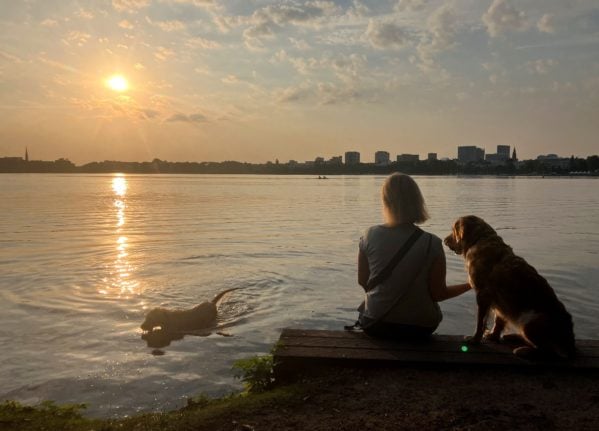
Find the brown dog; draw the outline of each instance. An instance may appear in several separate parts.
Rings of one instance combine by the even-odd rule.
[[[220,299],[227,293],[235,289],[226,290],[220,293],[211,301],[204,302],[189,310],[170,310],[162,308],[154,308],[147,314],[145,320],[141,325],[141,329],[145,331],[153,331],[154,328],[159,327],[165,332],[173,333],[174,332],[182,332],[207,328],[211,326],[216,322],[217,312],[217,305]]]
[[[546,280],[530,265],[522,258],[514,254],[512,248],[506,244],[490,225],[480,218],[470,215],[458,219],[454,224],[452,233],[445,238],[444,243],[456,253],[464,256],[469,277],[469,282],[475,291],[478,308],[476,332],[472,337],[467,337],[468,342],[477,343],[484,337],[491,340],[498,340],[507,323],[511,324],[519,333],[524,345],[513,350],[515,354],[528,357],[531,353],[556,354],[562,357],[573,357],[576,351],[572,319]],[[493,330],[485,333],[487,315],[492,309],[496,315]]]

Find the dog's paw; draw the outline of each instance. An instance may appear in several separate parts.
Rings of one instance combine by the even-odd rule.
[[[495,342],[499,342],[501,339],[500,334],[492,332],[493,331],[486,331],[484,335],[483,334],[483,339],[486,341]]]
[[[481,340],[481,338],[476,336],[465,336],[464,339],[465,344],[474,345],[480,344]]]

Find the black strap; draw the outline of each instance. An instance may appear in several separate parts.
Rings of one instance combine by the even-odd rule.
[[[366,293],[387,279],[392,273],[395,268],[411,248],[413,245],[423,233],[424,231],[417,226],[416,229],[393,257],[385,268],[378,274],[374,277],[369,280],[366,289]]]

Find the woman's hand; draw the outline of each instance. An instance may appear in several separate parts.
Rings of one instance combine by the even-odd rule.
[[[471,287],[469,283],[447,286],[446,283],[446,263],[445,254],[441,253],[433,263],[429,277],[429,291],[433,301],[438,302],[458,296],[471,289]]]

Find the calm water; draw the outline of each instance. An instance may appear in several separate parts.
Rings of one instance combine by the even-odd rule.
[[[268,352],[283,327],[338,329],[355,319],[354,307],[362,300],[355,265],[359,235],[367,226],[380,222],[379,190],[384,177],[361,176],[333,177],[322,182],[311,177],[239,176],[0,175],[0,397],[34,403],[48,398],[61,402],[87,402],[92,415],[114,416],[181,406],[187,396],[198,394],[223,395],[241,387],[229,370],[235,359]],[[596,338],[599,331],[597,284],[599,277],[599,181],[588,179],[418,177],[432,217],[424,228],[444,238],[455,218],[470,212],[484,217],[523,256],[549,280],[574,317],[577,337]],[[187,336],[163,349],[166,354],[156,357],[142,339],[139,327],[147,310],[158,305],[186,309],[232,286],[237,288],[222,305],[220,323],[232,336]],[[438,333],[463,334],[473,331],[475,306],[472,292],[441,304],[445,316]],[[461,258],[448,253],[448,282],[464,282],[466,277]]]

